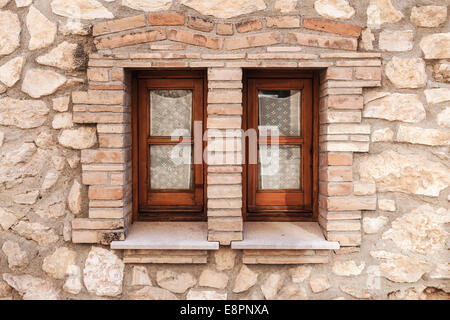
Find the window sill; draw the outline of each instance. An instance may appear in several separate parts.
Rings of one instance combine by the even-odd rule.
[[[231,249],[258,250],[336,250],[340,248],[339,242],[331,242],[326,240],[317,222],[244,222],[243,241],[233,241],[231,245]]]
[[[206,222],[134,222],[127,234],[126,240],[122,241],[115,241],[111,242],[111,249],[138,250],[219,250],[219,242],[211,242],[207,241],[207,237],[208,231]]]

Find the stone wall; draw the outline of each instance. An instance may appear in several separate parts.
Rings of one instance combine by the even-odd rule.
[[[449,299],[448,233],[450,190],[450,27],[445,0],[252,0],[103,0],[0,0],[0,299],[226,299]],[[204,253],[181,251],[177,255],[208,263],[204,264],[125,264],[127,252],[109,250],[109,241],[124,238],[131,219],[131,195],[129,157],[129,69],[150,67],[207,68],[209,85],[208,127],[221,129],[241,127],[242,67],[312,69],[321,71],[320,186],[321,225],[328,239],[341,242],[341,249],[331,252],[266,252],[230,250],[228,243],[241,237],[240,196],[215,199],[208,208],[209,239],[222,242],[220,251]],[[225,168],[219,162],[210,173],[212,183],[232,192],[241,185],[239,165]],[[328,263],[312,264],[309,255]],[[252,264],[263,256],[266,263]],[[229,102],[224,107],[224,92]],[[285,259],[296,255],[302,259]]]

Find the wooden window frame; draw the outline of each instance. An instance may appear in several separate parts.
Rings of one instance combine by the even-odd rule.
[[[271,84],[271,81],[277,83],[282,82],[291,83],[285,90],[293,89],[297,85],[292,85],[292,81],[311,83],[311,90],[310,101],[305,102],[311,104],[311,111],[308,117],[303,117],[306,111],[302,108],[302,134],[309,128],[311,135],[308,145],[310,158],[309,165],[304,163],[304,150],[302,150],[302,183],[306,206],[291,207],[271,206],[267,205],[263,207],[256,201],[257,177],[257,165],[248,164],[249,160],[249,140],[245,144],[245,163],[243,167],[243,216],[245,221],[318,221],[318,188],[319,156],[318,152],[319,140],[319,77],[317,72],[282,70],[260,70],[251,69],[244,70],[243,121],[244,130],[251,128],[257,129],[258,114],[256,108],[257,99],[255,83],[260,82],[264,84],[264,88],[280,89],[279,85]],[[279,199],[283,196],[295,198],[300,193],[293,191],[264,191],[269,198],[274,196]],[[296,139],[280,137],[280,145],[289,143]],[[304,99],[306,95],[302,94],[302,107]],[[258,144],[263,141],[258,138]],[[309,172],[309,179],[305,179]]]
[[[193,104],[192,132],[194,132],[194,121],[202,120],[202,135],[206,128],[206,94],[207,90],[206,75],[204,70],[159,70],[136,71],[132,73],[133,80],[132,113],[132,130],[133,140],[132,144],[133,188],[133,221],[206,221],[206,176],[207,164],[194,164],[194,185],[192,191],[158,191],[150,192],[148,188],[148,177],[149,145],[175,145],[182,141],[171,141],[170,137],[148,137],[149,118],[148,113],[148,89],[194,89]],[[149,194],[159,204],[155,205],[150,204]],[[193,144],[195,138],[191,137],[189,144]],[[202,141],[202,154],[206,143]],[[147,132],[146,137],[139,133],[143,131]],[[144,148],[145,152],[141,152]]]

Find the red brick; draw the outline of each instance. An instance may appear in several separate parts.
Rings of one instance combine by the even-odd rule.
[[[90,186],[89,189],[88,194],[88,198],[91,200],[119,200],[123,198],[123,188],[121,187],[117,187],[113,188],[109,187],[94,187]]]
[[[376,210],[376,197],[321,197],[320,195],[319,199],[320,207],[321,207],[330,211],[344,211],[365,210]]]
[[[112,69],[111,70],[111,80],[114,81],[124,81],[124,70],[121,68],[114,68]]]
[[[124,89],[124,85],[122,84],[96,84],[90,83],[89,85],[89,89],[92,90],[122,90]]]
[[[211,32],[214,27],[214,22],[208,19],[203,18],[199,17],[188,17],[187,27],[197,30],[205,32]]]
[[[94,42],[98,50],[105,49],[110,49],[120,47],[133,45],[163,40],[167,39],[166,38],[165,29],[154,29],[156,30],[137,32],[129,33],[121,35],[111,36],[99,39],[95,39]]]
[[[148,17],[149,25],[156,26],[179,26],[184,25],[185,19],[185,18],[184,14],[174,13],[163,13],[161,14],[149,14]]]
[[[352,194],[352,184],[350,183],[320,183],[319,188],[321,194],[328,196],[348,196]]]
[[[233,24],[229,23],[218,23],[216,27],[216,33],[219,35],[233,35]]]
[[[334,96],[328,96],[327,105],[328,108],[333,109],[363,109],[363,97],[361,96],[351,96],[347,95],[339,96],[341,95],[338,95]]]
[[[322,181],[343,182],[348,182],[353,180],[353,174],[352,167],[339,168],[335,167],[325,167],[319,170],[319,180]]]
[[[167,36],[169,40],[180,42],[189,44],[218,50],[222,48],[223,43],[223,39],[208,36],[184,30],[172,29],[168,29]]]
[[[296,28],[300,27],[300,18],[292,16],[275,16],[273,17],[267,17],[266,20],[266,26],[269,28]]]
[[[126,156],[124,151],[101,150],[96,150],[86,149],[81,151],[81,161],[83,164],[88,163],[124,163],[126,159]]]
[[[320,155],[320,166],[348,166],[352,165],[353,161],[353,157],[352,153],[324,153]]]
[[[93,26],[93,36],[97,36],[99,35],[117,32],[146,26],[145,15],[137,15],[139,16],[130,17],[102,22],[98,23]]]
[[[318,35],[302,33],[297,33],[289,32],[287,35],[287,42],[290,44],[296,44],[315,47],[334,49],[349,50],[356,51],[358,43],[357,39],[351,38],[334,37],[330,36]]]
[[[86,91],[88,92],[80,91],[72,92],[72,100],[74,104],[88,104],[111,105],[123,105],[124,96],[123,92],[99,91]]]
[[[381,80],[381,68],[359,67],[355,69],[355,76],[357,80]]]
[[[352,80],[353,78],[353,72],[352,68],[343,68],[329,67],[331,68],[327,68],[325,78],[325,80]]]
[[[233,50],[247,48],[272,45],[280,43],[281,39],[281,35],[276,32],[271,32],[269,33],[262,33],[250,35],[242,37],[232,38],[225,40],[225,48],[228,50]]]
[[[320,31],[337,34],[358,38],[360,36],[362,28],[360,26],[354,25],[338,22],[322,19],[310,18],[304,18],[303,21],[302,27],[307,29]]]
[[[104,82],[110,81],[109,80],[109,69],[101,68],[88,68],[87,72],[87,76],[89,81]]]
[[[262,29],[262,23],[260,19],[255,18],[253,19],[249,19],[241,21],[237,23],[236,24],[236,28],[239,33],[245,33]]]
[[[86,185],[104,185],[108,184],[108,177],[107,172],[93,172],[89,171],[87,172],[83,171],[82,176],[82,183]]]
[[[238,81],[242,80],[242,69],[240,68],[209,68],[208,71],[208,80],[227,80],[234,81],[232,80]]]

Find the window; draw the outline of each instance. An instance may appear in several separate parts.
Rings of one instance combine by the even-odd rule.
[[[245,113],[247,128],[247,133],[252,129],[256,131],[257,143],[252,143],[250,137],[246,147],[246,166],[244,172],[247,182],[247,190],[244,206],[246,220],[301,221],[312,221],[316,219],[317,213],[317,158],[317,145],[318,111],[315,107],[314,99],[319,99],[313,89],[318,81],[316,76],[312,73],[279,72],[271,71],[250,71],[246,73],[245,86],[246,93],[245,104]]]
[[[200,137],[203,132],[205,78],[203,72],[155,71],[149,72],[139,71],[135,77],[135,96],[136,96],[133,126],[134,144],[133,156],[135,190],[134,197],[139,198],[133,202],[138,204],[134,209],[134,220],[204,220],[204,169],[202,161],[194,161],[194,156],[199,151],[194,149],[194,132],[200,123]],[[199,150],[200,158],[203,150]],[[201,142],[199,148],[204,147]]]

